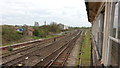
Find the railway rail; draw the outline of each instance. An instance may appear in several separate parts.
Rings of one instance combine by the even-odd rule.
[[[32,65],[36,67],[37,66],[43,66],[48,67],[53,66],[51,65],[55,66],[57,65],[53,65],[53,64],[57,62],[54,61],[58,61],[56,60],[60,61],[60,57],[63,57],[64,55],[64,59],[61,61],[63,61],[62,66],[64,65],[66,61],[69,56],[70,52],[71,54],[72,49],[74,46],[75,42],[80,35],[81,31],[80,33],[78,33],[76,37],[72,37],[70,41],[69,41],[64,45],[63,46],[65,47],[61,47],[49,55],[45,58],[44,57],[44,61],[40,62],[35,65]],[[61,66],[62,65],[58,65],[57,66]]]
[[[21,57],[29,54],[37,50],[43,48],[48,46],[46,45],[49,45],[55,42],[49,43],[44,42],[42,43],[38,43],[40,44],[36,43],[35,45],[27,47],[17,50],[16,50],[12,52],[7,54],[8,55],[2,56],[2,60],[3,62],[2,61],[3,65],[5,63],[7,63],[11,61]],[[59,41],[59,40],[58,39],[58,41]]]
[[[15,50],[9,53],[1,55],[0,57],[2,57],[2,62],[3,64],[8,62],[16,58],[22,57],[21,56],[29,53],[37,49],[37,48],[41,48],[47,45],[48,44],[54,43],[50,40],[46,40],[48,41],[40,42],[32,43],[32,44],[26,47],[18,49],[19,50]]]
[[[44,66],[46,66],[46,68],[54,67],[58,66],[56,67],[64,67],[67,63],[67,61],[71,52],[74,47],[76,40],[79,38],[80,34],[80,32],[77,36],[72,38],[72,39],[67,45],[61,52],[58,52],[60,53],[56,56]]]
[[[21,43],[13,44],[14,45],[0,47],[0,50],[5,50],[11,47],[12,48],[17,48],[22,46],[26,46],[30,44],[30,45],[36,43],[44,42],[49,41],[53,41],[54,39],[54,38],[58,39],[59,39],[65,36],[66,35],[64,35],[56,37],[47,39],[41,39],[30,41],[25,42]]]
[[[46,43],[42,44],[38,44],[38,47],[37,45],[33,48],[31,47],[27,49],[29,50],[26,50],[22,49],[25,51],[19,52],[15,55],[13,53],[12,56],[6,56],[4,59],[4,63],[1,65],[6,66],[48,66],[48,67],[52,65],[50,65],[52,60],[52,62],[54,61],[55,63],[56,59],[55,61],[55,57],[59,56],[58,57],[63,54],[66,53],[66,57],[67,56],[69,55],[71,51],[74,46],[75,42],[74,44],[75,41],[78,37],[81,32],[79,30],[79,34],[78,31],[74,32],[74,33],[59,40],[54,42],[55,43],[48,43],[50,44]],[[9,59],[6,59],[7,58]]]

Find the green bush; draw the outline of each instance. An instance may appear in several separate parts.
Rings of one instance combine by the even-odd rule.
[[[33,33],[35,36],[39,36],[40,34],[39,29],[35,29]]]
[[[52,34],[53,33],[57,33],[61,32],[61,31],[57,24],[53,22],[49,25],[46,25],[38,27],[33,27],[35,31],[33,33],[34,36],[43,37],[47,37],[45,36],[50,35],[50,32]]]
[[[13,41],[20,40],[18,39],[22,38],[22,34],[21,34],[17,32],[15,27],[14,26],[4,25],[2,27],[2,44],[8,43]]]

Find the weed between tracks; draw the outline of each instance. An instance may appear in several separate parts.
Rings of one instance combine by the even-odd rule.
[[[90,62],[91,54],[91,46],[90,33],[91,32],[87,31],[86,30],[85,35],[83,38],[82,44],[80,44],[79,52],[78,57],[79,61],[77,63],[78,65],[83,66],[90,66]],[[83,55],[80,54],[81,52],[82,54]],[[81,48],[82,45],[82,50]],[[81,63],[80,61],[81,59]],[[80,49],[81,49],[81,50],[80,51]]]
[[[81,57],[81,62],[82,66],[90,66],[90,62],[91,52],[91,46],[90,42],[91,44],[90,36],[90,32],[88,30],[84,38],[82,46],[82,51],[83,53]]]

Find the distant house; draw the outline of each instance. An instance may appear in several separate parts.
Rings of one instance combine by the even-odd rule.
[[[59,28],[62,30],[64,30],[64,25],[60,23],[59,25],[58,23]]]
[[[68,26],[64,25],[64,30],[68,29]]]
[[[68,29],[68,26],[65,25],[60,23],[60,24],[57,25],[59,26],[61,30],[65,30]]]
[[[28,36],[33,36],[33,33],[34,29],[32,28],[28,28],[27,33]]]
[[[34,29],[30,27],[25,24],[23,26],[24,31],[23,29],[23,35],[29,36],[33,36],[33,33]]]

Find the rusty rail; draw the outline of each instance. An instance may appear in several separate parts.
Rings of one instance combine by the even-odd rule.
[[[65,48],[60,52],[59,52],[57,56],[56,56],[45,65],[46,68],[48,68],[52,66],[53,65],[54,67],[56,60],[60,60],[60,56],[62,56],[63,58],[62,54],[67,54],[64,56],[64,59],[63,62],[60,63],[62,64],[57,66],[64,67],[65,64],[74,46],[70,46],[71,44],[74,45],[76,40],[78,39],[79,35],[78,33],[77,36],[72,38],[71,42],[70,40],[69,42]],[[66,52],[67,53],[65,53],[65,52]]]
[[[15,65],[25,60],[24,59],[27,55],[28,57],[32,55],[30,54],[36,55],[40,52],[39,51],[41,48],[38,49],[34,51],[31,51],[31,52],[22,56],[12,60],[11,61],[4,64],[2,65],[11,65],[9,66],[14,65]],[[42,50],[40,51],[44,51],[45,48],[46,50],[45,46],[44,49],[42,48],[44,50]],[[65,41],[64,41],[65,43],[67,42]],[[71,35],[70,34],[70,36],[71,36]],[[73,34],[73,36],[74,36],[74,35]],[[69,39],[69,38],[68,37],[68,39]],[[66,40],[67,40],[67,39],[66,38]],[[58,44],[59,44],[59,43],[58,42]],[[54,46],[55,46],[55,45],[54,44]]]

